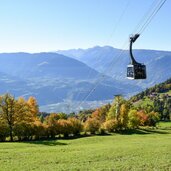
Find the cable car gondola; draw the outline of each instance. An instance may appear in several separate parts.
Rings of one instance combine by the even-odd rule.
[[[127,78],[130,79],[146,79],[146,66],[143,64],[137,62],[134,58],[132,52],[132,45],[137,39],[140,35],[141,34],[136,34],[131,36],[130,37],[130,54],[131,62],[127,67]]]

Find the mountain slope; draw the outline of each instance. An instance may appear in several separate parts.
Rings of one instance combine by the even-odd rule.
[[[87,79],[87,74],[91,69],[91,76],[94,77],[98,74],[97,71],[94,70],[90,68],[86,65],[74,59],[61,55],[54,53],[38,53],[34,54],[24,53],[13,53],[7,54],[9,53],[2,53],[4,54],[0,54],[0,62],[1,66],[0,71],[14,76],[18,76],[22,78],[31,77],[47,76],[56,77],[83,78]]]
[[[74,51],[61,51],[58,53],[64,53],[72,57],[75,55],[75,59],[76,58],[90,66],[98,71],[106,74],[122,82],[130,84],[135,85],[135,84],[143,88],[146,88],[166,80],[167,79],[171,76],[171,52],[167,51],[145,50],[133,50],[134,55],[137,61],[143,63],[147,65],[147,80],[131,80],[131,81],[126,79],[126,72],[127,64],[128,66],[130,60],[129,57],[129,51],[124,51],[108,46],[100,47],[98,46],[93,48],[82,50],[80,54],[80,48],[78,54],[76,53],[76,49],[73,54],[72,52]],[[110,68],[107,72],[105,71],[109,68]]]
[[[8,82],[6,82],[1,75],[1,86],[0,90],[1,94],[8,92],[13,94],[16,96],[22,96],[27,97],[32,95],[36,97],[40,106],[45,106],[58,103],[62,103],[66,101],[72,101],[73,103],[83,101],[89,92],[93,90],[93,92],[86,100],[96,101],[107,100],[112,99],[114,94],[122,93],[123,94],[127,94],[130,92],[130,88],[132,87],[131,93],[135,93],[141,89],[137,86],[131,86],[129,84],[121,83],[112,78],[108,76],[105,76],[105,80],[99,83],[95,90],[94,89],[100,76],[100,73],[93,69],[89,67],[85,64],[75,59],[71,58],[55,53],[38,53],[34,54],[24,53],[4,53],[0,55],[0,72],[6,75],[8,81],[13,79],[11,78],[15,78],[15,85]],[[60,111],[57,108],[56,111]]]
[[[171,76],[171,52],[144,50],[135,50],[134,52],[136,59],[140,62],[144,62],[147,66],[148,80],[126,80],[126,67],[129,62],[128,51],[123,51],[124,53],[120,56],[121,50],[107,46],[105,47],[96,47],[85,50],[79,49],[77,54],[77,50],[65,51],[65,54],[72,56],[72,58],[55,53],[38,53],[34,54],[24,53],[6,53],[0,54],[0,74],[1,78],[0,82],[1,84],[0,93],[3,94],[6,92],[12,93],[16,96],[23,96],[27,98],[29,96],[35,96],[38,100],[39,104],[47,111],[53,106],[53,111],[66,111],[67,105],[71,104],[73,112],[78,107],[84,108],[94,107],[98,104],[102,104],[109,101],[116,94],[122,94],[127,97],[140,91],[145,88],[165,80]],[[105,72],[106,75],[102,76],[99,72]],[[105,70],[112,64],[111,70]],[[82,101],[84,102],[82,106],[77,105]],[[105,77],[103,81],[99,81],[99,79]],[[55,105],[60,103],[60,107]],[[92,92],[87,98],[87,95],[91,92]],[[90,106],[90,101],[92,102]],[[98,82],[98,86],[96,86]]]
[[[151,98],[157,97],[159,100],[159,96],[162,95],[166,96],[170,98],[171,98],[171,78],[167,80],[166,81],[159,84],[156,84],[156,85],[145,90],[132,97],[131,96],[131,101],[135,102],[139,100],[145,99],[147,97],[153,99]]]

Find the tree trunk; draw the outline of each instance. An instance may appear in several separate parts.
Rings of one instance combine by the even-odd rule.
[[[10,141],[13,142],[13,134],[12,136],[13,129],[11,125],[10,126],[10,133],[9,131],[10,135]]]

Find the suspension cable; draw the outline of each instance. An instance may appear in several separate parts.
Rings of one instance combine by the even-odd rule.
[[[115,61],[113,59],[109,67],[107,68],[106,69],[104,73],[102,74],[101,72],[101,77],[99,77],[99,80],[98,78],[94,86],[93,87],[81,102],[79,103],[78,108],[84,103],[87,99],[96,89],[101,82],[105,80],[106,74],[104,74],[108,72],[109,73],[112,71],[113,67],[112,67]],[[115,57],[119,57],[118,58],[122,55],[124,54],[122,53],[124,53],[127,48],[126,49],[124,48],[122,48],[122,49],[118,55]],[[128,45],[128,44],[126,41],[127,45]],[[125,43],[124,46],[125,47]]]
[[[105,44],[108,44],[111,39],[111,38],[115,33],[118,27],[118,26],[123,18],[130,4],[130,0],[128,0],[124,7],[122,12],[120,16],[116,22],[114,27],[108,39],[107,39]],[[91,69],[89,69],[88,75],[87,79],[89,79],[92,74],[93,70]],[[75,99],[79,98],[80,95],[82,91],[80,90],[77,94]],[[97,77],[97,81],[96,79],[97,83],[98,81],[99,76],[101,80],[101,75],[104,75],[100,73],[99,73]],[[102,54],[98,56],[98,60],[99,59],[104,55]],[[94,86],[93,86],[88,93],[89,94],[92,90],[93,88],[94,90]],[[83,96],[83,99],[81,101],[85,98]],[[101,72],[104,73],[104,72],[105,71]]]
[[[155,17],[159,10],[160,10],[167,0],[162,1],[164,2],[161,1],[161,3],[159,3],[155,10],[154,12],[153,10],[153,12],[149,18],[144,24],[139,32],[141,35],[147,27],[151,22],[154,17]]]
[[[151,14],[147,19],[140,29],[139,33],[143,34],[142,33],[147,27],[150,23],[154,17],[159,11],[165,3],[167,0],[161,0],[154,10],[153,10]],[[80,103],[78,106],[79,108],[83,103],[84,102],[85,102],[90,95],[94,92],[97,87],[105,78],[105,73],[103,73],[102,77],[98,80],[97,81],[95,85],[90,91],[87,95]],[[121,53],[117,56],[119,57],[123,54],[124,50],[121,50]],[[112,66],[113,62],[112,61],[111,66]],[[108,69],[105,70],[108,71]],[[113,61],[115,60],[111,60]]]

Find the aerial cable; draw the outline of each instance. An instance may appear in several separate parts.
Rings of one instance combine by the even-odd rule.
[[[152,20],[154,17],[162,7],[166,1],[167,0],[162,1],[164,2],[160,1],[162,2],[157,5],[155,11],[154,9],[152,13],[150,17],[149,15],[149,17],[144,24],[140,30],[141,34],[142,33]],[[80,107],[83,102],[90,96],[92,92],[94,92],[98,85],[99,84],[104,80],[105,77],[103,77],[103,79],[99,80],[96,84],[92,90],[91,88],[91,90],[79,105],[78,107]],[[120,57],[123,52],[123,50],[122,50],[120,55],[119,55]],[[105,76],[104,74],[103,76]]]
[[[129,0],[126,2],[128,3],[126,3],[124,8],[122,12],[115,25],[113,28],[113,29],[109,37],[107,42],[105,43],[107,44],[115,33],[124,16],[129,6],[131,1]]]
[[[155,6],[156,2],[156,0],[154,0],[148,9],[148,10],[141,19],[137,25],[132,33],[133,35],[133,33],[137,33],[138,31],[139,29],[140,31],[140,28],[143,22],[144,23],[146,19],[147,21],[147,18],[150,14],[151,13],[151,9]],[[161,0],[157,0],[159,1]]]
[[[156,15],[165,3],[167,0],[165,0],[159,4],[156,9],[151,15],[147,21],[146,20],[146,24],[145,22],[144,24],[139,32],[139,34],[142,34],[147,27],[151,22],[152,20]]]
[[[106,74],[107,71],[108,73],[112,71],[113,67],[112,67],[115,61],[114,59],[116,58],[114,58],[111,63],[109,67],[107,68],[106,69],[104,73],[102,74],[101,72],[101,77],[97,80],[94,86],[85,97],[79,104],[78,107],[79,108],[87,99],[96,89],[101,82],[105,80]],[[120,52],[116,57],[120,57],[125,51],[126,49],[125,48],[121,48],[122,50]],[[127,40],[124,44],[125,47],[126,42],[128,45]]]
[[[118,26],[123,18],[130,4],[130,0],[128,0],[123,9],[121,14],[120,15],[120,16],[117,21],[116,20],[115,26],[110,35],[105,44],[108,44],[111,39],[111,38],[115,33],[118,27]],[[89,69],[88,75],[87,79],[89,79],[91,75],[93,70],[91,70]],[[80,90],[76,96],[75,99],[79,98],[80,95],[82,91]],[[97,77],[98,78],[103,74],[99,73]],[[102,56],[102,54],[98,56],[98,58],[99,60]],[[98,79],[97,80],[98,82]],[[91,90],[90,91],[91,93]]]

